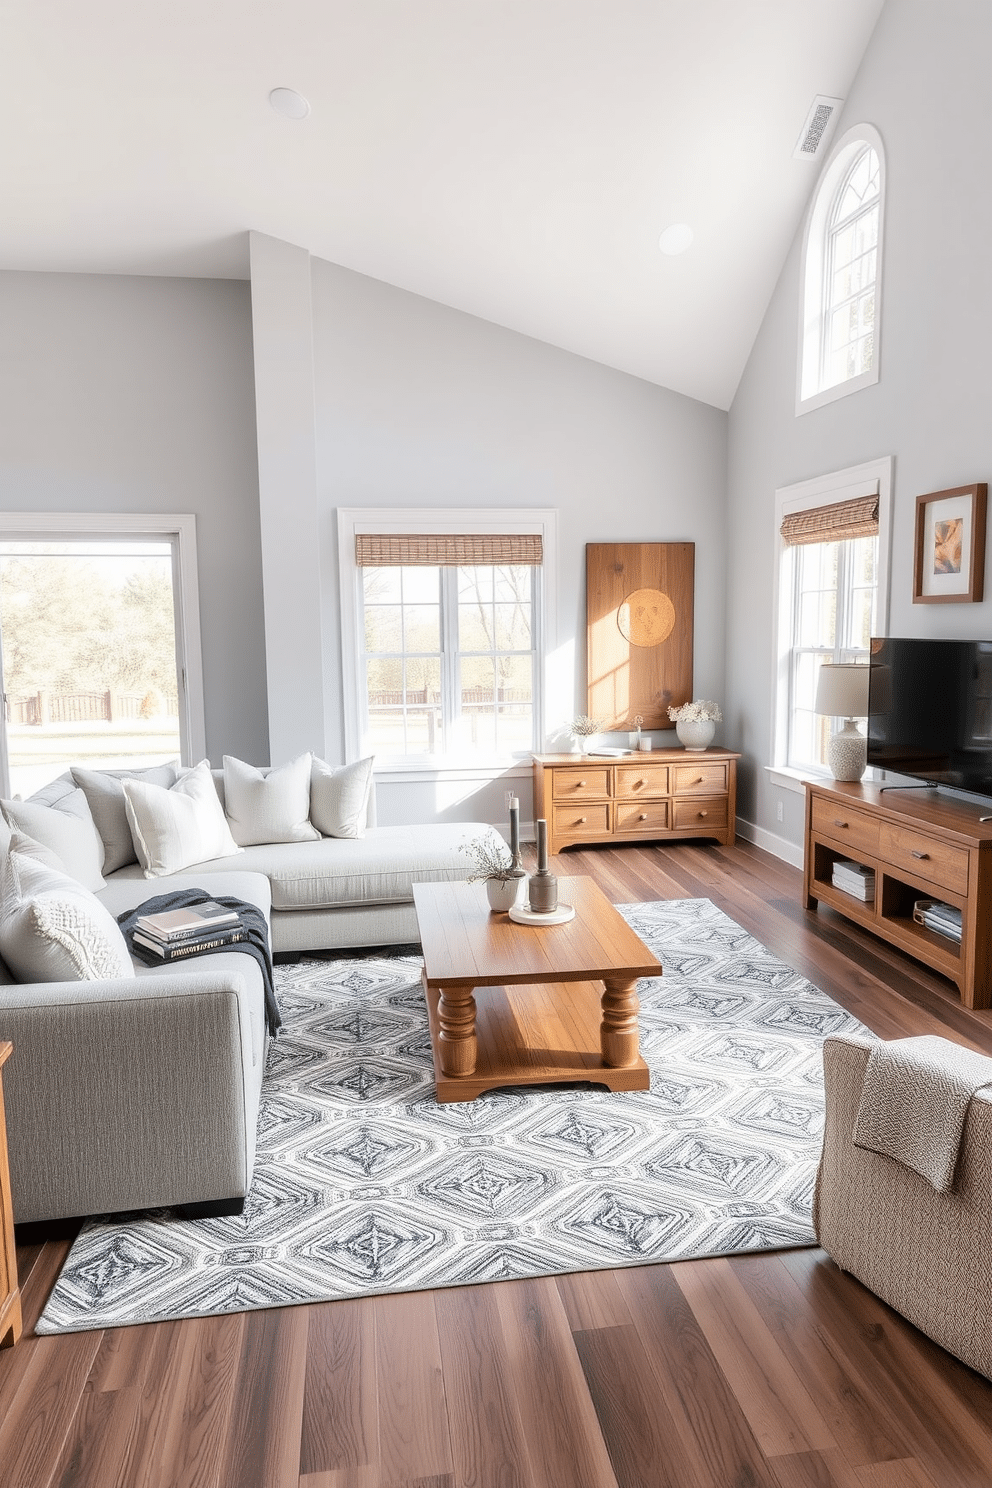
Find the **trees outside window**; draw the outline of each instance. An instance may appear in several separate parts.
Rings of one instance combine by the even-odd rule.
[[[513,754],[534,749],[534,592],[536,568],[523,565],[365,567],[362,571],[364,642],[362,661],[365,721],[363,750],[382,756],[426,756],[476,752]]]
[[[801,780],[828,773],[826,749],[834,722],[814,710],[820,669],[824,663],[867,662],[872,637],[885,634],[888,617],[888,580],[891,521],[892,459],[885,457],[779,489],[775,494],[777,544],[775,594],[777,617],[773,679],[772,757],[768,767],[779,786],[801,790]]]
[[[827,746],[833,727],[832,720],[814,711],[820,665],[827,663],[867,661],[873,627],[876,590],[878,537],[873,536],[799,546],[792,551],[792,592],[793,631],[790,649],[787,765],[795,770],[819,772],[827,769]]]
[[[494,779],[524,765],[544,743],[546,709],[571,706],[572,676],[547,665],[555,653],[557,512],[547,508],[338,508],[345,749],[347,757],[375,753],[379,767],[396,776],[406,773],[458,779],[464,770]]]
[[[98,768],[142,767],[203,751],[192,519],[163,519],[183,526],[183,533],[101,535],[98,529],[120,519],[87,518],[98,532],[40,537],[37,532],[54,532],[69,519],[8,516],[0,519],[0,660],[3,682],[3,790],[8,794],[30,795],[75,762]],[[11,534],[30,525],[38,530],[23,538]],[[137,526],[156,526],[156,519],[138,519]]]

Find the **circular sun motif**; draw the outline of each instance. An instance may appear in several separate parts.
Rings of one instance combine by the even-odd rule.
[[[676,614],[674,606],[668,596],[659,590],[646,588],[635,591],[626,597],[619,607],[617,617],[618,628],[626,640],[635,646],[654,647],[666,640],[675,626]]]

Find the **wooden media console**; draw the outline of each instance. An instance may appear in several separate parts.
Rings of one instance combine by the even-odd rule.
[[[828,783],[807,783],[803,904],[809,909],[822,902],[954,981],[967,1008],[992,1007],[992,822],[981,822],[982,806],[929,789],[915,790],[836,781]],[[834,863],[847,859],[874,871],[874,900],[864,902],[832,884]],[[961,912],[961,942],[914,920],[914,905],[926,899],[939,901]]]

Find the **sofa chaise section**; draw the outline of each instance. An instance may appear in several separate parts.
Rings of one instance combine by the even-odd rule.
[[[474,860],[465,849],[466,836],[492,832],[492,827],[477,823],[438,824],[422,826],[369,827],[362,837],[248,846],[235,856],[212,860],[196,867],[202,883],[212,885],[214,875],[242,871],[264,874],[270,883],[272,907],[271,922],[272,950],[277,953],[397,944],[417,941],[419,934],[413,900],[414,882],[465,880],[474,870]],[[139,879],[153,892],[137,863],[116,871],[109,883]]]
[[[207,1206],[207,1213],[237,1210],[249,1190],[254,1163],[257,1119],[266,1054],[263,980],[256,960],[233,950],[152,969],[138,966],[134,979],[18,984],[4,973],[0,987],[0,1030],[15,1048],[4,1074],[14,1218],[17,1223],[163,1206]],[[268,909],[268,883],[260,874],[232,873],[215,877],[210,889]],[[114,916],[142,902],[157,888],[145,881],[112,882],[98,895]],[[171,878],[170,888],[200,887],[195,873]]]

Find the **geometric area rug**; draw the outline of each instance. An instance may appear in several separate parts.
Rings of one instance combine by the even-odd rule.
[[[192,1221],[161,1210],[89,1221],[79,1234],[37,1327],[37,1333],[59,1333],[386,1293],[812,1245],[811,1202],[823,1122],[821,1043],[827,1034],[867,1030],[705,898],[620,905],[620,911],[662,963],[664,976],[639,983],[641,1052],[651,1071],[650,1091],[621,1093],[583,1084],[498,1090],[464,1103],[437,1105],[418,955],[304,961],[275,969],[284,1029],[269,1049],[252,1189],[241,1216]]]

